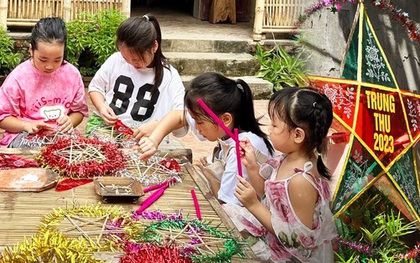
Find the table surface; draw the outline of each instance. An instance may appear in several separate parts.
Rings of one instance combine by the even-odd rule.
[[[0,192],[0,252],[6,247],[15,245],[24,240],[24,237],[29,237],[38,232],[38,228],[41,220],[45,215],[49,214],[56,208],[70,208],[75,205],[88,205],[100,203],[103,206],[121,206],[128,212],[136,210],[141,204],[151,193],[147,193],[138,200],[137,203],[121,204],[108,204],[104,203],[101,197],[94,192],[94,183],[90,183],[65,191],[57,192],[54,188],[39,192]],[[191,152],[180,145],[173,144],[165,146],[160,151],[167,151],[175,158],[179,160],[180,156],[184,156],[182,168],[182,183],[178,183],[166,189],[164,195],[160,198],[147,209],[150,211],[158,210],[166,214],[173,214],[181,209],[183,214],[189,218],[196,218],[196,213],[191,195],[191,189],[195,190],[200,207],[202,218],[212,226],[217,227],[223,231],[230,230],[232,234],[240,240],[242,239],[239,233],[214,196],[208,188],[202,178],[198,176],[190,162],[185,159],[185,155],[190,161],[192,157]],[[9,149],[0,148],[0,153],[15,154],[26,158],[35,156],[39,151],[35,150]],[[245,254],[245,259],[240,259],[236,256],[231,260],[234,262],[256,262],[255,257],[249,247],[245,246],[243,250]]]

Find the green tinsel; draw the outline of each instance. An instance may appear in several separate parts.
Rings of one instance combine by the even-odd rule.
[[[99,127],[103,128],[107,127],[107,126],[101,117],[94,114],[93,114],[89,116],[88,121],[86,125],[85,132],[86,137],[88,137],[92,132],[93,131]]]
[[[230,262],[232,257],[236,254],[243,259],[244,255],[241,248],[244,243],[240,242],[235,238],[230,235],[231,231],[225,232],[218,229],[218,227],[212,227],[208,222],[204,222],[196,219],[191,221],[185,220],[175,220],[165,219],[167,220],[158,221],[148,226],[138,238],[137,242],[141,243],[144,242],[156,243],[162,245],[164,242],[161,235],[158,230],[169,229],[184,229],[188,224],[198,232],[207,232],[209,236],[226,240],[223,244],[224,250],[218,249],[216,253],[212,255],[200,251],[205,251],[198,248],[197,249],[198,254],[193,254],[190,256],[193,262]]]

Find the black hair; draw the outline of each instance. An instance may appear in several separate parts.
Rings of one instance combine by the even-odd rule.
[[[190,85],[186,90],[184,101],[185,107],[190,111],[193,116],[201,116],[214,123],[214,121],[202,108],[197,102],[197,98],[201,98],[210,109],[218,116],[227,113],[232,113],[234,121],[234,127],[241,131],[248,131],[262,137],[271,155],[274,151],[273,147],[269,141],[267,135],[261,130],[259,120],[255,117],[252,91],[246,82],[240,79],[234,80],[217,73],[210,72],[202,74],[193,79]]]
[[[156,40],[159,46],[156,51],[152,62],[155,72],[154,85],[152,89],[152,94],[156,91],[162,82],[164,67],[169,68],[166,57],[163,55],[161,47],[162,38],[160,26],[156,18],[151,15],[145,15],[143,16],[139,16],[131,17],[121,23],[117,30],[116,34],[117,38],[116,43],[117,47],[124,45],[143,58],[144,54],[152,49],[153,46]]]
[[[39,42],[51,43],[56,42],[64,45],[63,64],[66,59],[67,41],[67,32],[65,22],[61,18],[57,17],[48,17],[46,18],[41,18],[35,25],[31,32],[31,37],[30,41],[32,50],[37,50]]]
[[[304,130],[306,136],[303,143],[304,150],[308,153],[308,157],[313,156],[315,148],[318,154],[317,169],[321,176],[330,180],[331,176],[320,155],[324,151],[326,151],[327,142],[326,138],[333,119],[333,111],[331,102],[325,95],[308,88],[284,88],[272,95],[268,105],[268,111],[271,119],[276,116],[287,124],[290,130],[298,127]]]

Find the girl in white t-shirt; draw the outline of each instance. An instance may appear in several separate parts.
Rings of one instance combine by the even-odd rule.
[[[159,24],[155,17],[146,15],[141,17],[131,17],[121,23],[116,33],[116,44],[119,51],[109,57],[97,72],[89,85],[89,96],[95,108],[95,115],[90,117],[86,130],[87,135],[98,126],[113,126],[118,119],[134,130],[134,135],[137,140],[146,135],[150,134],[161,119],[170,112],[178,116],[183,115],[183,99],[185,91],[182,81],[176,69],[169,65],[161,49],[162,36]],[[174,128],[168,127],[171,133]]]

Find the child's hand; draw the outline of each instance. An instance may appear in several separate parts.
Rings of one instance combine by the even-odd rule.
[[[49,130],[54,130],[54,126],[46,123],[43,121],[36,121],[32,122],[28,121],[25,121],[23,127],[23,131],[25,131],[29,133],[30,134],[36,133],[39,131],[44,129]]]
[[[237,177],[239,181],[237,185],[234,193],[236,198],[248,209],[252,206],[259,203],[255,189],[251,186],[251,184],[246,181],[243,177],[239,176],[237,176]]]
[[[105,108],[104,106],[104,109],[99,111],[100,115],[100,116],[107,125],[112,126],[114,125],[117,119],[117,117],[112,109],[107,104]]]
[[[65,115],[57,119],[57,123],[59,127],[59,131],[63,133],[70,133],[73,129],[73,125],[72,121],[69,116]]]
[[[145,124],[134,130],[133,131],[133,137],[138,141],[142,140],[141,139],[141,138],[150,136],[152,132],[155,128],[157,126],[157,122],[155,121],[153,121],[146,124]]]
[[[146,160],[148,159],[157,152],[158,145],[156,145],[154,141],[148,137],[142,137],[138,143],[139,149],[142,154],[140,157],[140,160]]]
[[[249,140],[250,139],[245,138],[241,140],[240,139],[241,157],[242,162],[247,169],[247,170],[252,169],[257,169],[258,171],[258,164],[255,155],[254,149],[252,145]]]
[[[209,165],[207,157],[202,157],[199,159],[200,165],[205,166]]]

